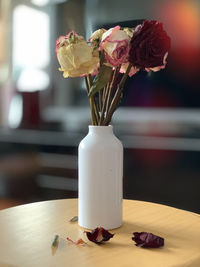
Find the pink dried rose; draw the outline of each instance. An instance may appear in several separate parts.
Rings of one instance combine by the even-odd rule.
[[[106,241],[107,241],[115,235],[113,234],[112,234],[108,231],[106,230],[102,227],[98,227],[91,232],[85,231],[86,234],[88,239],[93,242],[97,244],[100,244]]]
[[[164,246],[164,238],[158,236],[151,233],[143,232],[135,232],[133,233],[134,237],[132,237],[132,240],[136,242],[136,246],[142,247],[145,248],[157,248],[163,246]]]
[[[112,66],[117,67],[124,63],[128,61],[129,47],[129,38],[126,32],[122,30],[120,30],[120,26],[115,26],[117,27],[112,28],[107,31],[103,33],[102,38],[100,44],[100,50],[104,50],[106,59]]]
[[[168,50],[170,49],[170,38],[164,30],[162,24],[154,20],[152,21],[145,20],[143,24],[136,27],[134,31],[133,36],[130,43],[129,62],[133,64],[135,67],[145,69],[148,71],[150,70],[157,71],[165,67],[166,63],[166,59],[168,54]]]

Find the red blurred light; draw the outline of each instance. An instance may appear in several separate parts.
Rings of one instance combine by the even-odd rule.
[[[200,33],[199,29],[200,25],[200,9],[197,2],[193,1],[188,1],[184,0],[180,1],[173,0],[175,1],[165,1],[157,5],[156,16],[158,19],[164,23],[164,27],[167,32],[171,38],[171,49],[169,54],[170,58],[171,67],[175,71],[180,73],[184,73],[184,79],[194,77],[199,69],[200,55]]]
[[[195,48],[199,47],[200,42],[199,37],[200,12],[198,8],[193,1],[186,1],[182,1],[164,2],[158,6],[157,15],[160,19],[160,21],[164,22],[164,27],[168,33],[171,37],[173,47],[179,46],[184,47],[191,47]]]

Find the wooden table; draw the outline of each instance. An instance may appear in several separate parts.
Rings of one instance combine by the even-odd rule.
[[[23,267],[35,266],[40,267],[62,267],[66,266],[73,267],[99,267],[110,266],[116,267],[120,266],[143,267],[187,267],[200,267],[200,215],[157,204],[139,201],[127,200],[123,200],[124,225],[118,229],[110,231],[116,235],[108,242],[102,245],[97,245],[87,240],[82,228],[78,226],[77,222],[71,223],[69,221],[73,216],[77,215],[77,199],[68,199],[64,200],[60,200],[41,202],[11,208],[0,211],[0,267],[12,267],[16,266]],[[157,249],[146,249],[135,246],[131,238],[134,231],[147,231],[161,236],[165,238],[165,246]],[[58,247],[56,251],[52,250],[51,243],[56,233],[60,236]],[[81,238],[87,242],[86,246],[72,244],[65,239],[68,237],[75,241]]]

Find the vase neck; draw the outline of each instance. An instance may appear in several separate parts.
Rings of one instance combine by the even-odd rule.
[[[94,134],[92,133],[99,134],[113,134],[113,129],[112,125],[106,126],[97,126],[89,125],[89,134]]]

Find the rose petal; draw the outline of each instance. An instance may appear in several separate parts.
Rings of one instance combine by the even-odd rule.
[[[124,62],[121,66],[120,71],[120,73],[125,73],[129,65],[129,62],[125,63]],[[135,66],[131,67],[130,71],[128,75],[130,76],[128,77],[131,77],[139,71],[139,69],[134,67]]]
[[[163,59],[163,65],[162,66],[158,66],[153,68],[146,68],[144,69],[148,72],[151,71],[155,72],[160,71],[160,70],[165,68],[167,61],[166,61],[168,54],[168,52],[166,52]]]
[[[95,40],[99,40],[103,37],[101,36],[107,31],[103,28],[102,28],[100,29],[99,29],[92,33],[92,34],[88,41],[90,42],[94,42]]]
[[[120,26],[118,25],[113,28],[110,28],[110,29],[103,33],[102,38],[102,42],[107,40],[107,39],[111,37],[112,34],[116,31],[120,30]]]
[[[163,246],[164,246],[164,238],[158,236],[151,233],[143,232],[135,232],[133,233],[134,237],[132,237],[132,240],[136,242],[136,246],[139,246],[145,248],[157,248]]]
[[[112,234],[108,231],[106,230],[102,227],[98,227],[91,232],[85,231],[86,234],[88,239],[93,242],[98,244],[102,244],[100,243],[107,241],[115,235],[113,234]]]
[[[73,244],[78,245],[83,245],[88,244],[86,242],[81,239],[81,238],[76,241],[74,241],[67,237],[66,239]]]

